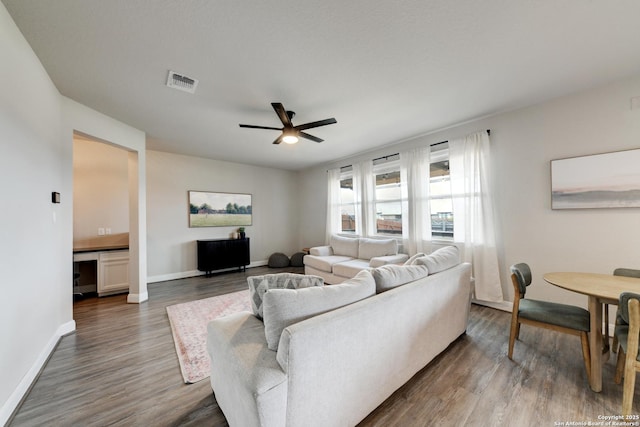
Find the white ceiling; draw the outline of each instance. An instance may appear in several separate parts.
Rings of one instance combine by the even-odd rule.
[[[294,170],[347,156],[480,117],[519,108],[640,72],[640,0],[409,0],[405,1],[181,0],[2,0],[61,93],[83,104],[146,132],[149,149]],[[338,123],[308,131],[326,141],[320,144],[305,140],[295,145],[272,145],[279,132],[239,128],[239,123],[281,127],[270,102],[281,102],[296,113],[294,125],[335,116]],[[168,88],[165,84],[170,69],[200,80],[195,95]]]

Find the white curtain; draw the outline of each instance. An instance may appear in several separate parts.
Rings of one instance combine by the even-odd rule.
[[[325,244],[329,245],[331,235],[336,234],[342,231],[340,197],[340,183],[341,173],[340,168],[327,170],[328,181],[327,194],[327,207],[326,230]]]
[[[401,190],[402,194],[402,227],[404,251],[411,255],[421,252],[431,253],[431,219],[429,198],[430,156],[430,147],[427,146],[400,153]]]
[[[494,215],[489,183],[490,164],[490,148],[488,132],[483,131],[458,139],[449,141],[449,158],[454,220],[454,240],[462,250],[463,260],[472,263],[472,269],[475,280],[475,299],[493,302],[503,302],[495,240]]]
[[[362,236],[370,236],[375,235],[376,231],[375,193],[373,167],[372,161],[364,161],[353,165],[353,181],[356,210],[356,233]]]

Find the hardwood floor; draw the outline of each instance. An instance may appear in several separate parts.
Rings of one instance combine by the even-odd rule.
[[[166,312],[166,306],[227,293],[246,288],[246,276],[285,271],[258,267],[247,271],[149,284],[149,301],[142,304],[126,304],[126,295],[81,300],[74,303],[74,317],[77,323],[76,333],[63,337],[9,426],[227,426],[226,421],[213,396],[208,379],[189,385],[183,383]],[[594,394],[589,389],[583,367],[579,338],[531,327],[523,326],[514,350],[514,362],[506,357],[511,314],[473,304],[467,332],[366,418],[359,426],[552,426],[568,422],[598,422],[598,416],[617,415],[621,410],[622,388],[613,382],[615,360],[608,360],[603,369],[603,392]]]

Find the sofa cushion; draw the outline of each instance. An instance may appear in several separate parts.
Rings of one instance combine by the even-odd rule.
[[[316,247],[312,247],[308,250],[310,255],[321,256],[327,256],[334,255],[333,250],[331,246],[320,246]]]
[[[304,264],[311,267],[321,271],[332,272],[332,269],[335,264],[345,262],[353,259],[352,257],[335,255],[327,256],[306,255],[304,258]]]
[[[263,299],[264,295],[269,289],[280,288],[293,289],[317,286],[323,286],[324,282],[323,278],[318,276],[289,273],[281,273],[277,274],[270,274],[259,276],[251,276],[247,278],[248,285],[250,293],[250,298],[254,315],[261,319],[263,316]]]
[[[347,256],[353,258],[358,258],[358,246],[359,238],[344,237],[335,235],[332,235],[330,239],[330,246],[332,247],[334,255],[338,255]]]
[[[404,264],[407,265],[412,265],[416,264],[416,260],[419,258],[426,256],[426,255],[427,254],[419,252],[421,253],[417,253],[409,258],[410,259],[406,260]]]
[[[460,262],[460,257],[458,248],[454,246],[446,246],[448,247],[441,248],[433,252],[429,255],[416,259],[416,264],[427,266],[430,274],[434,274],[458,265]]]
[[[333,274],[337,276],[345,277],[350,278],[355,276],[362,270],[369,270],[369,263],[367,260],[357,259],[353,259],[344,262],[338,263],[333,265]]]
[[[369,264],[370,267],[374,268],[389,264],[400,264],[405,262],[409,258],[408,255],[399,253],[394,255],[382,256],[374,257],[370,259]]]
[[[269,350],[276,350],[283,330],[288,326],[319,314],[327,312],[369,297],[375,294],[375,282],[371,274],[367,271],[361,271],[357,276],[340,284],[320,287],[313,287],[301,289],[271,289],[263,296],[265,334]]]
[[[424,265],[398,265],[390,264],[370,270],[376,283],[376,292],[379,293],[393,288],[419,279],[428,276],[429,272],[428,268]]]
[[[397,254],[398,250],[398,245],[396,239],[384,239],[382,240],[378,239],[360,238],[359,240],[358,253],[357,258],[368,260],[372,259],[371,258]]]

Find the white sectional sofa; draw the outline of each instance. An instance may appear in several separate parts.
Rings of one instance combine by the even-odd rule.
[[[355,276],[358,272],[388,264],[396,264],[405,262],[409,257],[405,254],[398,253],[398,245],[396,239],[378,239],[351,237],[345,237],[333,235],[330,240],[330,245],[310,248],[310,254],[304,257],[305,274],[323,277],[326,283],[337,284]]]
[[[263,319],[250,312],[241,312],[213,320],[208,326],[208,351],[211,358],[211,384],[216,399],[230,426],[314,427],[353,426],[357,424],[435,357],[443,351],[466,330],[470,303],[470,264],[444,261],[434,258],[428,263],[402,266],[390,265],[363,271],[341,284],[294,289],[269,289],[263,296]]]

